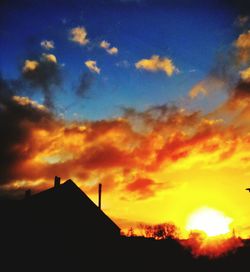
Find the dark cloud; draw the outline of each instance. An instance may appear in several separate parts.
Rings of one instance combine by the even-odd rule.
[[[238,33],[238,37],[234,41],[229,49],[218,52],[214,61],[211,69],[206,78],[202,82],[201,86],[205,89],[206,95],[208,95],[217,92],[222,92],[226,93],[229,97],[230,102],[232,97],[238,97],[238,95],[248,95],[249,83],[248,83],[241,79],[241,75],[244,71],[250,64],[250,46],[249,48],[250,33],[247,31],[243,31],[243,33]],[[195,85],[199,87],[199,84]]]
[[[94,78],[92,74],[90,73],[83,73],[80,77],[80,79],[78,87],[76,89],[76,94],[77,96],[85,98],[86,96],[87,91],[89,90],[94,80]]]
[[[28,69],[23,71],[23,79],[29,84],[31,88],[37,88],[41,90],[44,96],[44,105],[50,109],[54,109],[55,105],[54,104],[53,98],[56,87],[60,86],[62,82],[62,76],[60,67],[57,62],[48,60],[49,59],[43,58],[39,61],[37,61],[38,65],[35,69]]]
[[[52,119],[52,115],[47,111],[39,109],[31,105],[32,104],[24,106],[12,99],[15,92],[13,88],[13,82],[8,82],[1,79],[0,80],[0,144],[0,183],[3,184],[15,179],[15,168],[21,161],[25,160],[32,155],[31,148],[28,144],[29,138],[33,127],[47,127]]]
[[[237,51],[234,49],[236,48],[232,48],[226,52],[221,52],[217,55],[212,67],[212,68],[208,76],[210,78],[214,79],[218,79],[224,82],[229,88],[233,86],[238,77],[237,72],[239,68],[237,62]]]
[[[237,99],[242,99],[246,98],[250,99],[250,82],[248,81],[246,81],[240,80],[237,85],[233,90],[232,92],[232,96]]]

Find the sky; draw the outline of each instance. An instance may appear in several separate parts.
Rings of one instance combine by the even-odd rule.
[[[103,209],[122,229],[142,223],[153,224],[173,221],[185,234],[187,221],[194,211],[206,207],[220,211],[231,220],[231,226],[239,235],[248,236],[250,232],[250,194],[244,189],[250,185],[250,53],[249,6],[243,1],[154,1],[147,0],[67,1],[15,0],[1,2],[0,40],[0,125],[1,131],[0,188],[3,195],[19,196],[29,187],[35,192],[51,187],[55,175],[61,176],[63,180],[70,178],[90,196],[93,201],[97,202],[97,186],[100,181],[103,185]]]

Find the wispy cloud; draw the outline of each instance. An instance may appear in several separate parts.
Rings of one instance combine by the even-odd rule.
[[[130,66],[130,62],[129,64],[128,60],[124,60],[120,61],[114,64],[118,67],[125,68],[129,68]]]
[[[89,60],[85,61],[85,64],[90,71],[95,73],[100,74],[101,69],[97,67],[96,61],[92,60]]]
[[[86,27],[80,26],[73,28],[70,30],[70,40],[75,42],[81,45],[87,45],[85,44],[89,43],[89,39],[87,37],[87,32],[85,28]]]
[[[16,95],[11,98],[18,104],[22,106],[26,107],[30,106],[35,108],[36,109],[44,111],[48,110],[44,105],[40,104],[37,102],[33,100],[26,96],[18,96]]]
[[[189,97],[193,99],[197,97],[197,96],[201,94],[206,95],[207,95],[207,90],[204,85],[203,82],[200,82],[193,87],[192,88],[189,92]]]
[[[94,79],[92,74],[88,72],[87,73],[83,73],[80,77],[79,83],[77,88],[76,91],[76,95],[78,95],[80,97],[85,97],[86,95],[86,93],[90,88]]]
[[[153,55],[150,59],[142,59],[135,63],[135,67],[138,69],[142,69],[153,72],[160,71],[164,71],[168,76],[172,76],[174,72],[178,72],[179,70],[176,68],[171,59],[165,57],[161,57],[157,55]]]
[[[47,50],[54,49],[55,45],[54,47],[54,43],[51,39],[50,41],[48,40],[43,40],[40,44],[42,48],[47,49]]]
[[[118,48],[116,47],[111,47],[110,43],[104,40],[100,43],[100,47],[104,49],[105,49],[108,54],[113,55],[118,53]]]

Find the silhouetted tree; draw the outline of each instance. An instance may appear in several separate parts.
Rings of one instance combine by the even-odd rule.
[[[165,239],[169,237],[171,238],[175,238],[178,237],[179,232],[177,228],[174,224],[170,223],[162,223],[164,224],[150,225],[144,224],[140,224],[139,226],[142,231],[144,236],[148,238],[154,238],[159,240],[161,239]]]
[[[130,237],[131,237],[135,236],[133,227],[130,227],[127,232],[127,236]]]

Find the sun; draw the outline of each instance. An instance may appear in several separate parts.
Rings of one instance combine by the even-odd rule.
[[[230,232],[230,224],[233,220],[231,218],[227,217],[221,212],[211,208],[206,207],[202,207],[194,212],[195,213],[192,213],[188,220],[188,222],[186,228],[189,231],[199,231],[203,232],[208,236],[210,237],[215,236],[226,234]]]

